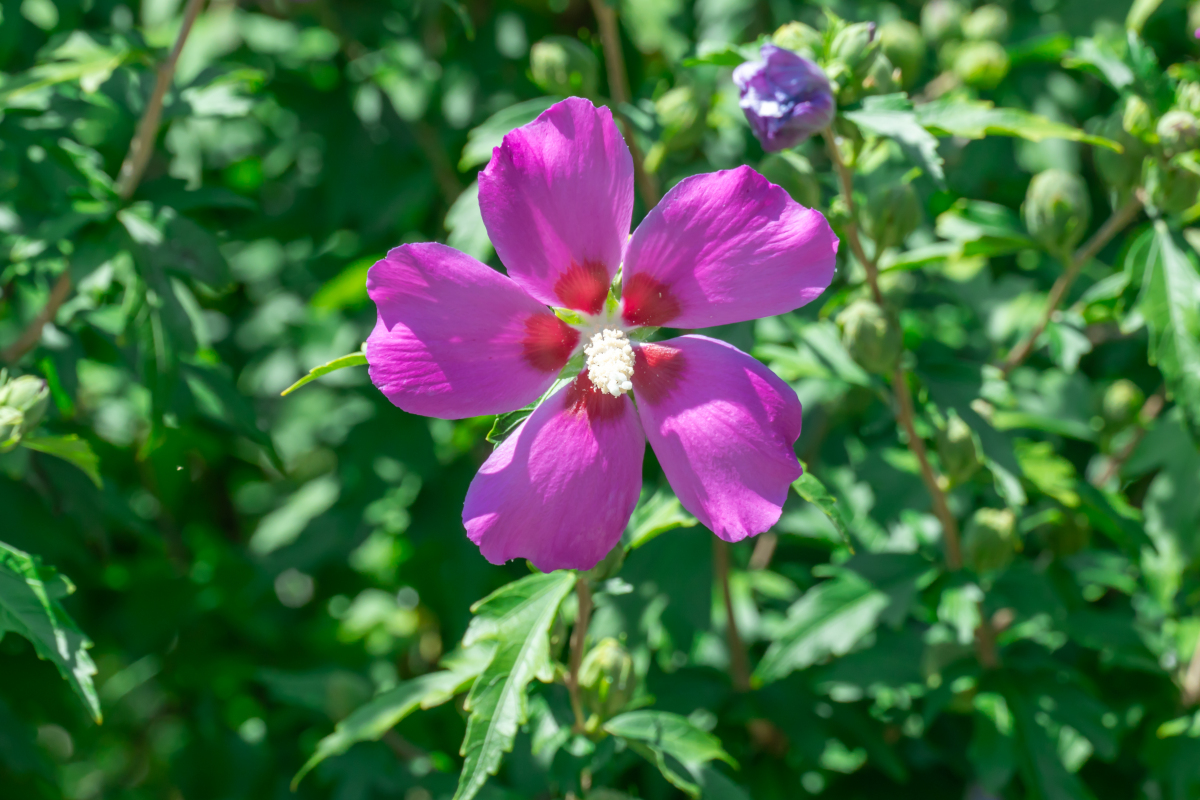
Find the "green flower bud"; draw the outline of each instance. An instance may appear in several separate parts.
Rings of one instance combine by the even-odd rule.
[[[871,193],[866,206],[863,226],[866,232],[876,243],[879,249],[901,245],[922,220],[921,204],[916,192],[910,183],[895,182],[880,188]]]
[[[856,77],[865,75],[879,48],[879,41],[876,35],[876,25],[872,22],[853,23],[840,30],[833,40],[830,51],[831,58],[843,62]]]
[[[1126,99],[1123,111],[1122,122],[1124,129],[1131,134],[1143,140],[1154,130],[1154,120],[1152,111],[1146,101],[1136,95],[1131,95]]]
[[[1000,41],[1004,39],[1009,29],[1009,21],[1007,12],[1003,7],[993,4],[988,4],[980,7],[964,18],[961,25],[964,37],[968,39],[981,41],[985,40]]]
[[[921,18],[921,29],[927,39],[935,43],[940,43],[946,40],[959,37],[961,30],[961,25],[966,12],[964,6],[956,0],[932,0],[922,7]]]
[[[1079,514],[1066,513],[1061,521],[1039,528],[1038,535],[1043,547],[1051,552],[1057,557],[1063,558],[1074,554],[1085,548],[1091,540],[1091,528],[1086,516]]]
[[[530,69],[534,83],[549,94],[593,96],[597,92],[599,69],[598,60],[590,48],[574,37],[550,36],[534,44],[530,52]]]
[[[981,508],[976,511],[967,526],[962,542],[964,563],[975,572],[980,573],[1000,571],[1010,564],[1019,545],[1016,530],[1016,520],[1012,510]]]
[[[902,336],[897,325],[881,307],[868,299],[852,302],[837,316],[837,322],[842,331],[843,343],[852,358],[867,371],[876,374],[885,374],[894,369],[902,349]]]
[[[583,698],[589,709],[604,721],[621,712],[633,697],[637,683],[632,657],[614,638],[605,638],[586,654],[580,666],[579,681],[583,690]]]
[[[35,428],[40,421],[48,405],[50,394],[47,382],[40,378],[28,375],[13,379],[0,389],[0,404],[21,411],[24,420],[21,431],[22,435]]]
[[[1176,106],[1180,109],[1192,113],[1193,115],[1200,114],[1200,83],[1193,81],[1181,81],[1176,89]],[[1200,9],[1200,3],[1196,6]]]
[[[1105,420],[1109,425],[1116,427],[1122,427],[1134,421],[1138,414],[1145,400],[1144,393],[1137,385],[1126,379],[1119,379],[1109,386],[1104,394],[1102,402],[1102,413]]]
[[[801,22],[794,21],[786,24],[777,29],[771,38],[772,43],[780,47],[794,52],[811,60],[817,60],[824,52],[824,40],[822,34],[815,29]]]
[[[920,76],[926,56],[926,45],[919,28],[912,23],[904,20],[895,20],[882,26],[879,32],[880,47],[882,52],[894,66],[900,70],[902,87],[911,87]]]
[[[1098,147],[1093,149],[1093,159],[1097,169],[1104,181],[1117,191],[1125,191],[1138,184],[1142,176],[1143,160],[1148,150],[1142,141],[1124,129],[1121,113],[1114,113],[1104,119],[1094,130],[1097,134],[1117,142],[1122,146],[1123,152],[1118,153],[1106,147]]]
[[[945,473],[952,485],[960,484],[970,478],[981,466],[972,429],[953,411],[949,415],[945,426],[938,429],[936,437],[936,447]]]
[[[1143,184],[1153,205],[1160,210],[1174,214],[1182,213],[1196,204],[1200,193],[1200,176],[1183,167],[1156,159],[1146,159],[1143,177]]]
[[[820,184],[809,162],[803,157],[788,151],[768,155],[759,164],[758,171],[771,182],[783,188],[800,205],[810,208],[820,205]]]
[[[1156,132],[1164,152],[1169,157],[1197,148],[1200,144],[1200,124],[1195,116],[1187,111],[1177,109],[1166,112],[1160,119],[1156,127]]]
[[[1061,257],[1067,257],[1085,234],[1090,219],[1091,207],[1086,185],[1078,175],[1058,169],[1050,169],[1036,175],[1029,185],[1023,208],[1025,224],[1032,237],[1053,253]]]
[[[24,423],[24,416],[22,412],[12,407],[0,406],[0,452],[6,452],[16,446],[20,440]]]
[[[957,50],[954,56],[953,71],[965,84],[983,89],[995,88],[1007,75],[1010,65],[1008,54],[1002,46],[992,41],[976,41],[966,43]]]
[[[900,74],[889,59],[880,51],[872,62],[866,77],[863,82],[863,87],[867,94],[889,94],[901,90],[898,81]]]

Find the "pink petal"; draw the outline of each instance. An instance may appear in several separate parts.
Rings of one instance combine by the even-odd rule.
[[[617,544],[637,502],[641,485],[641,466],[646,442],[629,396],[614,397],[595,391],[585,371],[573,382],[540,405],[522,426],[496,449],[477,474],[466,495],[463,517],[469,539],[480,547],[483,556],[496,565],[514,558],[528,558],[540,570],[592,568]]]
[[[460,252],[441,244],[425,243],[396,247],[368,270],[367,292],[378,308],[377,324],[366,345],[371,380],[393,403],[409,413],[451,419],[507,412],[531,403],[549,388],[577,345],[580,335],[502,274]]]
[[[629,234],[633,202],[633,169],[631,156],[606,107],[597,108],[583,98],[569,98],[550,107],[533,122],[507,134],[479,178],[479,203],[488,234],[509,275],[534,297],[547,304],[594,313],[600,311],[617,270]]]
[[[801,431],[801,405],[794,391],[764,365],[727,343],[701,336],[689,335],[664,342],[637,346],[633,384],[642,425],[667,478],[683,506],[722,539],[733,542],[768,530],[779,518],[791,483],[802,474],[793,446]]]
[[[634,232],[626,250],[623,283],[624,319],[631,324],[701,328],[780,314],[798,308],[818,296],[832,281],[838,240],[820,212],[800,206],[783,190],[745,165],[735,169],[689,177],[673,187]]]

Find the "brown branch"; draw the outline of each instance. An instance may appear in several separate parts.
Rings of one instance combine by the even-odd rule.
[[[630,102],[631,97],[620,39],[616,10],[604,0],[590,0],[598,24],[604,55],[610,95],[614,103],[633,162],[637,186],[648,209],[656,206],[661,196],[656,177],[645,170],[643,155],[636,140],[634,127],[629,119],[620,111],[620,106]]]
[[[1121,450],[1118,454],[1111,459],[1102,473],[1092,481],[1093,485],[1100,487],[1104,485],[1113,477],[1118,474],[1121,468],[1141,442],[1147,431],[1147,427],[1158,415],[1164,407],[1166,398],[1166,387],[1164,383],[1156,393],[1146,400],[1138,415],[1139,426],[1134,432],[1131,439]]]
[[[729,581],[730,566],[729,543],[713,536],[714,575],[721,591],[726,614],[726,636],[730,654],[730,676],[734,691],[745,692],[750,690],[750,672],[748,654],[744,643],[740,635],[736,621]]]
[[[4,350],[0,357],[6,363],[15,363],[37,344],[41,337],[45,324],[53,320],[70,293],[72,284],[68,268],[59,276],[50,293],[47,303],[13,343]]]
[[[140,182],[153,152],[158,133],[164,99],[173,79],[178,59],[195,20],[203,6],[204,0],[189,0],[184,10],[182,25],[173,47],[166,60],[160,65],[155,86],[138,125],[129,150],[121,166],[117,180],[117,191],[122,200],[130,200]]]
[[[842,159],[836,144],[835,136],[831,128],[826,128],[823,132],[828,154],[839,177],[842,195],[847,208],[848,220],[845,230],[845,234],[855,258],[861,263],[866,273],[867,281],[874,300],[881,308],[884,304],[884,299],[878,285],[878,269],[874,261],[867,257],[858,234],[855,205],[853,199],[853,190],[852,175]]]
[[[758,536],[748,565],[751,570],[757,570],[766,569],[770,564],[778,543],[778,535],[768,530]]]
[[[1136,195],[1129,202],[1114,212],[1104,224],[1077,250],[1064,271],[1055,282],[1051,290],[1041,317],[1025,338],[1014,347],[1005,360],[1002,369],[1005,377],[1029,356],[1035,347],[1038,339],[1047,326],[1083,267],[1094,258],[1109,240],[1132,221],[1142,209],[1142,200]]]
[[[574,732],[583,734],[586,729],[586,720],[582,704],[579,682],[579,675],[592,607],[591,593],[586,578],[581,575],[577,580],[576,589],[578,600],[578,611],[570,639],[569,663],[568,672],[564,681],[568,689],[571,705],[575,718]]]

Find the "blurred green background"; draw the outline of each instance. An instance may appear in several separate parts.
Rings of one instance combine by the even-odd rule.
[[[650,453],[625,567],[598,586],[589,642],[614,636],[633,659],[636,703],[681,715],[718,737],[740,768],[714,762],[693,772],[704,798],[1200,798],[1200,456],[1195,439],[1200,388],[1200,285],[1194,156],[1169,153],[1154,124],[1169,108],[1192,108],[1199,13],[1176,1],[1010,0],[975,11],[952,2],[804,3],[782,0],[622,0],[608,11],[584,0],[211,0],[203,5],[179,56],[138,181],[117,178],[185,17],[180,0],[1,0],[0,56],[0,347],[10,375],[45,379],[48,406],[0,459],[0,580],[0,736],[0,798],[32,799],[449,798],[456,789],[465,716],[462,696],[322,763],[292,791],[288,784],[323,736],[374,695],[431,671],[464,634],[474,601],[530,571],[523,563],[492,567],[464,537],[460,515],[467,484],[489,451],[490,418],[452,422],[412,417],[389,404],[356,366],[279,395],[311,368],[357,350],[376,319],[364,286],[367,267],[400,242],[445,241],[499,267],[478,214],[475,178],[504,134],[568,93],[616,106],[657,191],[689,175],[748,163],[830,217],[844,240],[838,277],[823,298],[790,315],[708,331],[760,357],[798,390],[806,415],[797,451],[837,503],[824,506],[793,496],[774,532],[729,549],[728,599],[756,676],[753,691],[734,691],[722,566],[709,534],[678,507]],[[768,157],[747,128],[729,73],[758,39],[795,20],[827,28],[826,10],[852,21],[876,21],[891,67],[878,80],[922,103],[977,108],[983,99],[1127,143],[1124,162],[1105,171],[1100,144],[1030,134],[978,137],[931,121],[946,180],[884,133],[840,119],[886,296],[913,370],[918,427],[971,542],[966,571],[942,568],[942,534],[882,378],[833,320],[864,291],[862,265],[848,258],[848,208],[821,140]],[[565,687],[534,683],[530,722],[480,798],[664,798],[685,796],[631,749],[553,734],[570,726]],[[991,369],[1034,325],[1063,266],[1019,216],[1032,176],[1053,167],[1082,176],[1092,232],[1142,188],[1154,196],[1084,268],[1033,354],[1006,378]],[[18,608],[38,587],[52,622],[39,647],[72,651],[41,660]],[[629,90],[614,86],[597,10],[615,20]],[[903,183],[912,220],[887,223],[886,187]],[[998,635],[999,661],[975,653],[982,628]],[[560,661],[568,624],[558,621],[550,643]],[[976,532],[1000,508],[998,541]]]

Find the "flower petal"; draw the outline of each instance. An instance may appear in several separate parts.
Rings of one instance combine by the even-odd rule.
[[[493,452],[474,479],[466,495],[463,517],[469,539],[480,547],[483,556],[496,565],[514,558],[528,558],[540,570],[592,568],[617,544],[637,502],[641,486],[641,465],[646,444],[636,412],[628,396],[614,397],[596,391],[584,371],[576,380],[541,404],[523,424]]]
[[[449,419],[508,412],[534,401],[551,386],[579,340],[580,335],[505,276],[457,250],[433,242],[396,247],[368,270],[367,292],[378,308],[377,324],[366,344],[371,380],[394,404],[411,413]]]
[[[637,346],[633,382],[640,417],[647,437],[671,485],[684,507],[725,541],[737,541],[769,529],[779,519],[790,485],[802,472],[793,448],[801,430],[801,405],[794,391],[768,368],[731,345],[708,337],[690,335],[662,342]]]
[[[630,228],[633,203],[633,167],[630,153],[607,108],[597,108],[583,98],[569,98],[550,107],[533,122],[507,134],[479,178],[479,203],[488,234],[509,275],[534,297],[549,305],[567,307],[594,314],[600,311],[619,265]]]
[[[817,211],[800,206],[783,190],[745,165],[736,169],[688,177],[671,189],[634,232],[625,255],[623,299],[623,316],[629,324],[701,328],[775,315],[803,306],[821,293],[832,280],[838,241],[824,217]]]

